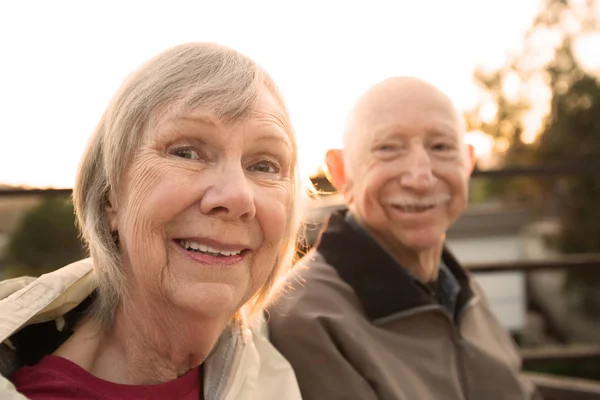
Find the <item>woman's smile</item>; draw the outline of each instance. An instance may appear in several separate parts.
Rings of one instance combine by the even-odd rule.
[[[193,260],[202,264],[217,266],[227,266],[236,264],[242,261],[249,254],[251,250],[244,246],[237,244],[233,244],[221,243],[214,241],[195,239],[177,239],[173,241],[181,252]]]

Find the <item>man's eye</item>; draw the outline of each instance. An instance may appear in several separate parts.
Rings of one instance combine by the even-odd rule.
[[[262,161],[254,165],[250,168],[253,170],[258,172],[267,173],[278,173],[280,169],[278,166],[271,162],[267,161]]]
[[[173,151],[173,155],[183,158],[192,160],[196,160],[200,159],[198,152],[190,148],[178,148],[180,149],[176,149]]]
[[[383,144],[376,147],[377,152],[378,151],[385,152],[391,152],[397,150],[397,146],[396,146],[392,144]]]
[[[435,144],[432,146],[433,150],[438,151],[445,151],[453,149],[448,145],[444,143],[437,143],[439,144]]]

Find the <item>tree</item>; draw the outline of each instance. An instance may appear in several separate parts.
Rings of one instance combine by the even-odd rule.
[[[502,160],[505,166],[541,164],[597,163],[600,158],[600,86],[597,77],[583,67],[575,50],[578,39],[600,31],[598,2],[591,0],[577,2],[566,0],[546,0],[544,8],[534,21],[525,37],[523,50],[509,59],[505,66],[494,71],[477,70],[475,77],[484,94],[481,104],[466,115],[469,128],[480,130],[492,136],[507,149]],[[539,210],[547,209],[551,198],[558,196],[558,215],[561,226],[558,248],[564,253],[600,252],[600,177],[588,175],[557,179],[522,178],[509,184],[490,184],[490,193],[508,198],[525,198]],[[569,284],[574,285],[584,311],[596,316],[600,316],[600,273],[578,271],[569,275]],[[540,83],[548,93],[547,114],[538,131],[537,141],[524,140],[524,119],[539,99],[535,100],[535,90],[540,91]],[[480,114],[487,102],[497,108],[494,117],[485,121]],[[509,82],[517,82],[516,96],[511,97],[506,94]],[[539,56],[549,49],[547,58]]]
[[[538,152],[541,159],[551,159],[567,163],[578,163],[582,162],[595,163],[600,159],[600,84],[596,78],[583,72],[577,66],[567,73],[575,75],[564,93],[556,91],[552,102],[552,110],[539,141]],[[588,174],[571,178],[563,181],[563,186],[560,192],[560,214],[561,232],[559,244],[561,252],[570,253],[600,252],[600,177]],[[595,271],[580,271],[569,275],[569,284],[576,289],[577,298],[584,311],[593,316],[600,316],[600,298],[597,294],[600,287],[600,274]],[[570,45],[566,43],[558,56],[569,60],[573,59]],[[555,72],[555,76],[565,75],[565,73]]]
[[[25,214],[18,227],[12,236],[8,246],[8,255],[10,260],[21,268],[20,274],[39,275],[70,263],[84,257],[85,253],[81,244],[75,224],[73,205],[67,198],[48,197],[35,207]]]

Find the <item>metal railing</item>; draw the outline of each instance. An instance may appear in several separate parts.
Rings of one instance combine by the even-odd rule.
[[[573,162],[567,164],[563,163],[540,165],[536,166],[514,167],[509,167],[500,169],[484,170],[475,170],[472,175],[473,178],[509,178],[525,176],[537,177],[558,176],[563,176],[589,174],[596,174],[600,173],[600,162],[592,163]]]
[[[527,372],[524,375],[537,386],[544,400],[596,400],[600,399],[600,383],[588,380],[561,376],[542,374]]]
[[[600,360],[600,344],[598,345],[577,345],[555,346],[551,346],[536,348],[524,348],[520,350],[525,364],[538,365],[550,362],[578,362],[586,360]]]
[[[470,271],[480,273],[502,272],[513,271],[521,271],[526,272],[544,270],[557,270],[581,268],[600,268],[600,253],[587,253],[585,254],[569,254],[550,259],[532,260],[527,260],[504,262],[471,263],[466,266]]]

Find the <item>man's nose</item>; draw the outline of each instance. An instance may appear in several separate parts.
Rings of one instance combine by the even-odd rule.
[[[253,219],[256,213],[252,185],[241,165],[230,165],[219,171],[215,171],[214,181],[204,195],[200,204],[201,211],[205,214],[219,216],[231,220],[249,220]]]
[[[433,173],[430,155],[424,147],[418,147],[411,150],[407,157],[403,166],[403,170],[399,180],[401,186],[415,191],[424,192],[430,190],[435,184],[437,180]]]

